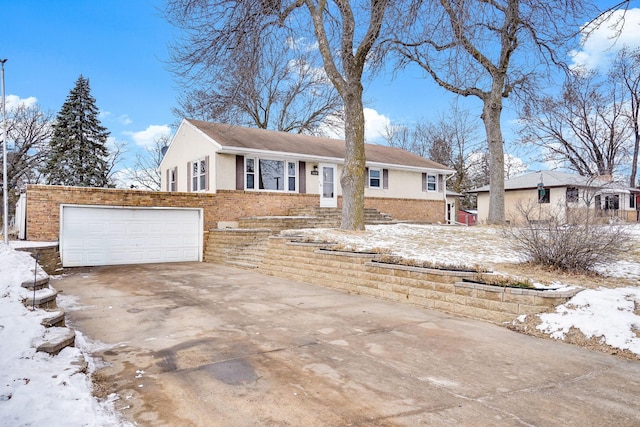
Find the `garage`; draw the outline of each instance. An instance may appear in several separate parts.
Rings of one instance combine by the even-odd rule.
[[[203,221],[203,210],[196,208],[140,208],[82,205],[64,205],[60,205],[60,254],[63,267],[93,266],[106,265],[173,262],[202,261]]]

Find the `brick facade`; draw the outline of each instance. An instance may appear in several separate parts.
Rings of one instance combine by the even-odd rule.
[[[213,193],[160,192],[97,188],[36,185],[29,185],[27,189],[27,240],[56,241],[59,237],[60,213],[60,204],[101,205],[127,207],[179,207],[202,208],[204,212],[204,230],[215,229],[219,221],[236,221],[240,218],[251,216],[286,216],[290,207],[319,206],[319,196],[311,194],[254,192],[250,191],[220,191]],[[406,199],[366,198],[364,207],[377,209],[382,212],[391,214],[395,219],[425,222],[442,222],[444,215],[444,202]]]

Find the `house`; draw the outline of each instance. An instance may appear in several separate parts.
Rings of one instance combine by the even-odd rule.
[[[534,203],[542,208],[547,212],[559,208],[565,220],[573,209],[596,209],[598,216],[619,218],[626,221],[638,221],[636,195],[640,191],[625,187],[606,178],[592,178],[556,171],[539,171],[521,175],[505,181],[505,218],[517,221],[522,218],[518,213],[518,206],[523,206]],[[489,208],[489,184],[471,191],[477,194],[478,222],[487,222]]]
[[[172,192],[193,192],[216,193],[224,191],[269,194],[276,200],[279,195],[305,195],[305,199],[320,207],[335,208],[341,204],[340,176],[344,162],[345,144],[342,140],[252,128],[247,128],[188,119],[183,119],[161,162],[161,190]],[[442,165],[401,149],[381,145],[365,144],[366,164],[365,205],[393,215],[395,219],[434,222],[443,222],[445,214],[445,181],[454,171]],[[270,208],[266,206],[262,215],[272,215]],[[309,195],[318,196],[310,200]]]

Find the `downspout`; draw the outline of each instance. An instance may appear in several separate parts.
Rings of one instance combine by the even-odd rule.
[[[445,224],[450,225],[450,221],[447,219],[448,207],[446,192],[447,190],[447,181],[452,178],[456,174],[454,173],[448,176],[444,177],[443,185],[444,211],[444,220]]]

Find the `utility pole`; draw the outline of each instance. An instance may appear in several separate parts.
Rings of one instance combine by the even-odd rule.
[[[1,78],[2,100],[2,123],[3,145],[3,221],[4,243],[8,245],[8,189],[7,166],[7,141],[6,118],[5,86],[4,70],[4,66],[7,60],[8,59],[0,59],[1,67]]]

